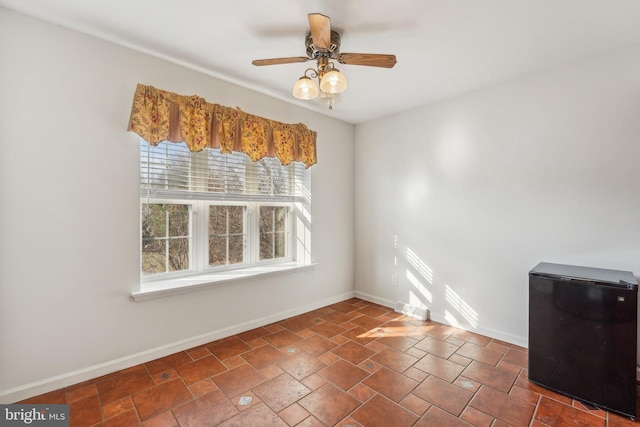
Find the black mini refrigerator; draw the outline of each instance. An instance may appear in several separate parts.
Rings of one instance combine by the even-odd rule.
[[[529,272],[529,335],[528,339],[529,369],[529,380],[544,387],[601,408],[634,418],[636,414],[637,304],[638,283],[631,272],[547,263],[540,263]]]

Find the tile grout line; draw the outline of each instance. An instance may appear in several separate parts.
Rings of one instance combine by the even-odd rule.
[[[178,419],[174,411],[178,407],[191,403],[219,390],[224,399],[237,409],[234,401],[217,384],[215,378],[246,365],[263,378],[259,383],[239,393],[253,394],[252,390],[285,374],[308,389],[309,393],[293,401],[278,411],[263,399],[257,400],[282,421],[288,424],[279,414],[293,405],[298,405],[308,414],[303,420],[321,420],[299,403],[303,398],[310,396],[328,384],[339,392],[354,399],[358,404],[339,421],[349,419],[357,421],[353,416],[378,396],[413,416],[417,416],[416,423],[421,419],[437,415],[431,410],[435,407],[447,414],[451,413],[434,403],[415,395],[414,391],[429,378],[440,378],[430,373],[414,366],[428,356],[454,364],[461,369],[453,379],[443,381],[457,389],[467,390],[458,384],[472,366],[486,366],[515,376],[505,392],[477,379],[471,379],[477,386],[456,418],[466,422],[462,417],[468,407],[494,419],[490,425],[495,425],[500,419],[470,405],[485,387],[501,393],[513,400],[529,404],[534,406],[529,425],[533,425],[544,398],[590,416],[597,416],[608,425],[611,418],[608,411],[604,411],[604,417],[575,406],[556,399],[555,395],[547,394],[530,388],[524,389],[536,396],[536,403],[532,404],[530,400],[521,399],[524,395],[518,391],[519,398],[511,394],[526,375],[526,368],[522,367],[522,357],[528,357],[526,349],[517,348],[501,341],[435,322],[417,322],[394,312],[389,308],[354,298],[267,325],[207,343],[178,353],[185,354],[190,360],[186,363],[173,365],[174,361],[169,361],[171,366],[152,376],[150,368],[153,361],[144,363],[145,378],[149,378],[152,383],[108,403],[116,402],[120,399],[129,399],[132,408],[116,412],[106,419],[104,400],[105,395],[98,386],[108,381],[118,384],[118,379],[127,380],[122,376],[141,368],[137,365],[87,382],[86,387],[92,386],[96,387],[96,395],[86,397],[97,399],[101,420],[92,426],[99,426],[104,422],[133,410],[140,424],[143,424],[134,396],[179,378],[181,385],[189,391],[189,400],[155,414],[144,421],[145,423],[157,416],[167,413],[178,423]],[[396,400],[376,389],[363,384],[385,369],[399,375],[415,383],[411,389]],[[345,390],[328,377],[318,373],[335,365],[341,361],[346,362],[350,368],[357,368],[366,372],[366,376],[358,380]],[[195,376],[189,376],[195,380],[189,386],[184,376],[178,372],[179,367],[196,362],[205,358],[210,358],[220,364],[224,370],[200,379]],[[268,363],[264,368],[277,367],[281,372],[273,377],[266,375],[243,356],[267,346],[281,354],[280,359]],[[323,363],[324,367],[316,369],[300,379],[281,364],[303,353]],[[371,359],[380,357],[384,352],[396,352],[410,357],[410,364],[401,371],[387,365],[389,361],[378,363]],[[422,350],[416,346],[426,340],[453,345],[455,349],[446,359],[430,351]],[[367,349],[372,353],[357,363],[343,351],[341,356],[336,351],[348,344]],[[333,345],[315,357],[298,345],[313,338],[318,342],[325,341]],[[214,353],[211,348],[218,344],[223,348],[225,344],[233,346],[234,339],[248,347],[242,351],[224,358],[219,354]],[[430,406],[418,415],[414,410],[404,406],[401,402],[411,395]],[[370,341],[358,341],[358,328],[369,331],[381,328]],[[474,353],[474,348],[501,354],[494,364],[486,363],[487,353]],[[77,384],[64,388],[64,401],[69,402],[70,389],[78,390],[82,389]],[[321,386],[307,386],[302,380],[317,376]],[[199,388],[197,393],[195,385],[204,381],[210,381],[216,389]],[[364,400],[355,397],[354,390],[358,386],[366,388],[369,392],[360,395]],[[290,343],[274,341],[287,335],[292,333],[296,340]],[[175,371],[175,378],[162,379],[157,376],[170,371]],[[223,422],[251,411],[252,405],[245,410],[238,412],[230,418],[225,418]],[[259,329],[256,333],[261,335],[245,335],[247,342],[239,336]],[[332,315],[336,320],[342,319],[342,323],[335,323],[324,318]],[[365,369],[364,362],[375,363],[373,370]],[[295,346],[295,353],[286,354],[287,346]],[[330,328],[337,328],[338,332],[328,337]],[[459,351],[464,347],[464,353],[474,357],[463,356]],[[369,328],[374,322],[381,322],[377,327]],[[112,396],[118,395],[111,389],[107,388]],[[77,398],[84,393],[80,392],[71,398]],[[386,332],[383,328],[386,324],[390,324]],[[450,360],[454,355],[458,357],[455,361]],[[408,369],[413,369],[412,374],[407,374]],[[324,329],[315,328],[321,325],[325,325]],[[418,329],[428,324],[429,328]],[[375,315],[377,309],[383,311]],[[331,307],[340,305],[340,309]],[[314,322],[318,318],[322,322]],[[283,347],[279,343],[287,343]],[[518,355],[512,352],[523,353]]]

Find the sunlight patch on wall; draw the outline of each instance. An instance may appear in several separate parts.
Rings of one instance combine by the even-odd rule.
[[[398,263],[397,255],[398,241],[398,236],[396,235],[394,235],[394,267],[397,267]]]
[[[461,328],[461,326],[457,319],[450,311],[446,310],[445,311],[445,316],[444,316],[447,323],[452,326],[459,328]]]
[[[406,253],[406,258],[409,264],[426,280],[428,284],[433,285],[433,273],[432,269],[425,264],[419,257],[418,255],[409,248],[407,248]]]
[[[425,304],[425,300],[432,304],[433,298],[432,294],[426,287],[411,271],[407,270],[406,275],[407,279],[413,286],[416,291],[410,290],[410,299],[409,303],[413,306],[422,306]]]
[[[309,211],[303,203],[296,203],[296,220],[295,237],[297,241],[296,248],[297,251],[296,256],[296,262],[307,264],[311,263],[311,216]]]
[[[306,206],[299,202],[295,204],[297,209],[300,213],[300,217],[308,224],[312,223],[311,222],[311,214]]]
[[[433,277],[432,270],[420,259],[416,253],[409,248],[404,249],[404,258],[407,263],[405,271],[406,282],[402,280],[403,286],[399,286],[398,280],[398,276],[394,275],[396,289],[396,302],[394,311],[421,320],[425,320],[429,318],[429,306],[433,301],[433,296],[431,292],[428,288],[428,285],[432,285]],[[408,286],[403,284],[408,283]]]
[[[449,286],[445,284],[445,300],[475,329],[478,325],[478,315],[476,311],[467,303]]]

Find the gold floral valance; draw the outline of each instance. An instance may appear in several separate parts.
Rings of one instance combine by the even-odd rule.
[[[160,90],[153,87],[138,84],[134,97],[128,129],[134,132],[153,146],[164,140],[175,142],[185,142],[191,151],[200,151],[206,148],[220,148],[222,153],[237,151],[246,153],[254,162],[267,156],[276,157],[285,165],[295,161],[303,162],[307,168],[316,163],[316,132],[308,129],[304,124],[287,124],[252,115],[237,109],[209,103],[197,96],[184,96]]]

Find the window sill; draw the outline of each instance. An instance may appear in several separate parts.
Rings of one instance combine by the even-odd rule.
[[[194,276],[177,278],[166,280],[147,282],[141,285],[140,289],[131,293],[131,297],[133,301],[137,302],[207,289],[244,281],[300,272],[313,269],[316,264],[300,264],[293,262],[291,263],[247,268],[245,269],[205,274]]]

